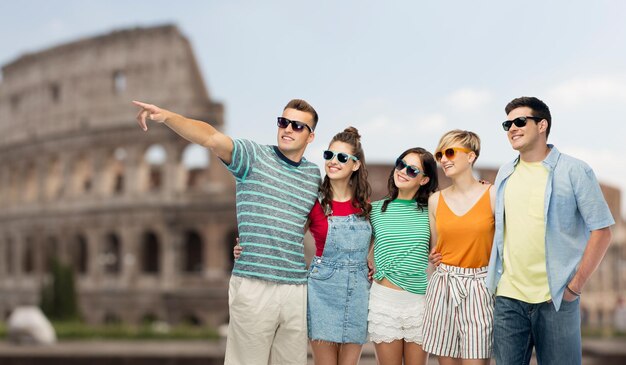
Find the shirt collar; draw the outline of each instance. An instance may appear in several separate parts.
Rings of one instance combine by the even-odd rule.
[[[547,144],[547,145],[550,150],[548,154],[542,162],[542,164],[548,168],[548,169],[553,170],[555,167],[559,159],[561,154],[557,148],[552,144]],[[515,160],[514,159],[513,166],[517,166],[520,160],[519,154]]]
[[[297,162],[291,160],[284,155],[277,146],[272,146],[277,156],[283,161],[290,165],[295,167],[299,167],[302,162],[304,159],[304,158],[301,160]]]
[[[552,170],[555,168],[561,154],[555,146],[551,144],[548,144],[548,148],[550,148],[550,152],[542,162],[545,166]]]

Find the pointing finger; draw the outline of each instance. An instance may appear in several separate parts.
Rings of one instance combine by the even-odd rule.
[[[143,110],[140,110],[136,118],[141,128],[145,131],[147,131],[147,126],[145,118],[146,118],[147,111]]]
[[[135,105],[140,107],[146,109],[151,106],[149,104],[137,101],[132,101],[133,105],[134,103]]]

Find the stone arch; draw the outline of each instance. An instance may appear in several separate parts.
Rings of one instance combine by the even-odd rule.
[[[5,272],[7,276],[11,276],[15,273],[14,256],[14,243],[11,236],[7,236],[5,240],[4,252],[3,252],[5,263]]]
[[[23,254],[23,263],[22,261],[23,269],[24,274],[33,274],[35,270],[35,254],[34,239],[31,237],[27,237],[24,241]]]
[[[146,149],[142,163],[146,164],[146,168],[142,170],[147,173],[146,184],[144,191],[157,191],[161,190],[164,184],[165,172],[165,164],[167,160],[167,152],[163,145],[159,144],[152,144]]]
[[[9,174],[9,189],[8,199],[10,203],[17,203],[19,200],[21,183],[19,173],[20,169],[15,166],[10,167],[10,171],[13,171],[14,173]]]
[[[28,202],[33,202],[37,200],[38,188],[37,174],[36,167],[34,162],[29,162],[26,166],[24,170],[23,177],[23,201]]]
[[[113,72],[112,82],[113,80],[113,90],[114,94],[122,94],[126,91],[127,87],[127,78],[125,72],[121,70],[117,70]]]
[[[141,245],[140,258],[141,256],[141,269],[143,273],[148,274],[158,274],[160,270],[160,261],[161,255],[160,248],[160,244],[158,236],[152,231],[146,231],[143,235]]]
[[[121,270],[121,242],[119,237],[116,233],[112,232],[107,234],[105,238],[105,245],[102,253],[104,272],[107,274],[119,274]]]
[[[210,163],[210,160],[208,152],[206,148],[196,144],[191,143],[185,147],[181,155],[181,162],[184,167],[186,172],[185,183],[185,189],[193,189],[202,185],[204,179],[206,179],[206,173]]]
[[[42,268],[44,273],[51,273],[53,265],[54,260],[58,258],[59,246],[58,240],[54,236],[50,236],[45,239],[43,250],[43,266]]]
[[[121,319],[120,315],[113,311],[109,311],[104,314],[103,322],[106,324],[118,324],[122,322]]]
[[[103,177],[104,181],[104,192],[108,195],[120,195],[124,193],[126,184],[125,161],[128,156],[126,149],[119,147],[117,149],[111,150],[107,157],[105,167],[105,172]]]
[[[71,174],[72,185],[72,193],[79,196],[90,192],[92,188],[93,184],[93,171],[92,160],[85,154],[81,154],[74,162]]]
[[[5,167],[3,168],[0,167],[0,205],[8,205],[8,192],[9,188],[8,183],[9,169]]]
[[[58,104],[60,102],[61,98],[61,88],[59,84],[57,83],[51,83],[49,86],[50,99],[54,104]]]
[[[76,272],[82,275],[86,274],[88,270],[88,240],[84,234],[77,234],[72,242],[70,249],[71,264]]]
[[[183,254],[183,270],[187,273],[202,273],[204,266],[203,260],[204,254],[204,243],[200,234],[194,230],[190,230],[184,233]]]
[[[16,93],[10,96],[10,101],[11,109],[13,112],[17,112],[20,111],[22,102],[22,97],[20,94]]]
[[[62,192],[63,180],[62,171],[62,167],[60,159],[57,155],[48,160],[46,176],[44,180],[44,195],[47,200],[53,200],[59,198]]]

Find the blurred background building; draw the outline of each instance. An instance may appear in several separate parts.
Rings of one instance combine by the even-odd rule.
[[[2,67],[3,78],[0,84],[0,312],[6,317],[18,305],[39,303],[41,285],[50,279],[51,262],[55,258],[72,266],[76,275],[81,316],[89,323],[163,321],[173,324],[184,322],[215,327],[228,321],[227,285],[232,265],[232,248],[236,234],[236,222],[234,180],[216,157],[182,139],[165,126],[152,124],[149,133],[143,133],[134,120],[136,110],[129,102],[134,99],[149,101],[193,118],[209,122],[222,131],[224,126],[223,105],[211,99],[205,86],[189,42],[174,25],[129,29],[66,44],[23,56]],[[626,292],[626,234],[620,213],[621,191],[603,184],[603,191],[615,218],[614,241],[604,261],[589,283],[582,298],[583,324],[610,328],[621,293]],[[376,200],[385,195],[387,179],[391,166],[370,164],[369,173]],[[480,177],[493,182],[497,169],[478,170]],[[442,188],[450,183],[441,175]]]
[[[150,133],[142,133],[134,119],[135,109],[130,103],[131,99],[148,100],[194,118],[207,121],[220,130],[223,126],[223,106],[213,101],[206,89],[189,43],[175,26],[123,30],[25,55],[4,66],[0,95],[0,310],[5,316],[19,304],[38,304],[41,284],[49,277],[51,259],[56,258],[72,265],[76,274],[80,308],[83,318],[90,323],[119,322],[137,323],[157,319],[173,323],[186,322],[217,325],[227,321],[227,281],[231,265],[231,250],[236,230],[233,180],[215,157],[204,154],[204,161],[189,143],[162,125],[151,125]]]

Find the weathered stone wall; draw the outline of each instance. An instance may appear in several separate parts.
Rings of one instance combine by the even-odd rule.
[[[0,84],[0,311],[5,315],[19,304],[38,304],[40,283],[49,279],[49,262],[54,257],[72,264],[77,274],[80,304],[83,315],[88,322],[122,321],[132,323],[157,319],[176,323],[184,321],[217,325],[227,320],[227,282],[231,266],[231,248],[236,230],[233,180],[217,158],[211,155],[203,166],[191,168],[185,161],[193,148],[165,126],[153,125],[148,133],[143,133],[134,120],[136,111],[130,100],[145,100],[210,123],[219,129],[223,128],[223,105],[210,100],[188,40],[173,26],[124,30],[63,45],[22,57],[2,68],[3,78]],[[156,162],[148,156],[156,150],[161,157]]]

